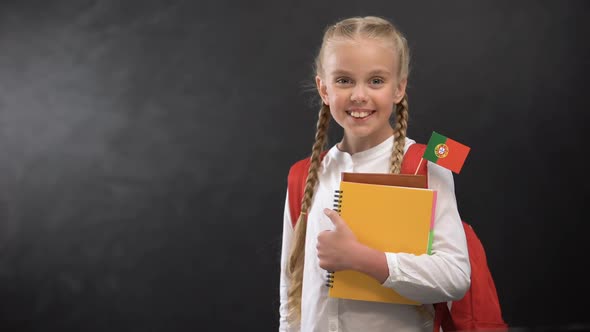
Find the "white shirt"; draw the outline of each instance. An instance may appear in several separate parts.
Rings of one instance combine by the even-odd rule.
[[[326,332],[373,331],[433,331],[433,309],[431,305],[420,306],[426,310],[420,310],[415,306],[348,300],[327,297],[328,289],[325,285],[326,271],[320,268],[316,249],[317,237],[321,231],[333,229],[333,224],[323,212],[323,208],[332,208],[334,190],[339,188],[341,172],[388,173],[393,145],[392,137],[374,147],[352,155],[339,150],[335,144],[324,157],[319,174],[319,182],[308,217],[302,296],[301,326],[291,326],[286,322],[288,281],[285,270],[293,233],[288,196],[285,203],[281,263],[280,288],[280,331]],[[422,303],[446,302],[460,299],[470,286],[470,267],[465,236],[455,198],[453,176],[450,170],[429,162],[428,167],[428,187],[437,191],[437,200],[435,212],[434,234],[431,255],[415,255],[403,253],[385,253],[390,273],[383,286],[392,288],[401,295]],[[405,152],[414,141],[406,137]]]

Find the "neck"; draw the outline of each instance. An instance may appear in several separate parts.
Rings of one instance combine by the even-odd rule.
[[[376,146],[383,142],[394,134],[394,130],[390,126],[390,130],[385,131],[380,135],[361,137],[356,137],[344,134],[344,135],[340,143],[337,144],[337,148],[342,151],[351,154],[353,154],[367,150]]]

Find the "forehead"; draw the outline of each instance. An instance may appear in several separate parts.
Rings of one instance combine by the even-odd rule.
[[[397,63],[397,56],[392,44],[379,39],[374,39],[362,38],[364,39],[342,40],[334,40],[329,42],[326,46],[323,58],[323,67],[327,75],[336,72],[348,72],[361,75],[367,73],[378,71],[384,71],[392,73],[396,73]]]

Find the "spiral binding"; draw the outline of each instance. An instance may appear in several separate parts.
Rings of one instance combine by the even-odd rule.
[[[326,286],[330,288],[333,288],[334,278],[334,272],[332,271],[327,271],[326,276]]]
[[[334,210],[339,213],[341,212],[342,204],[343,191],[339,190],[335,190],[334,198],[334,202],[333,209]]]
[[[341,213],[342,203],[343,191],[339,190],[335,190],[334,199],[333,210],[339,213],[340,214]],[[334,278],[334,271],[327,271],[326,276],[326,286],[330,288],[333,288]]]

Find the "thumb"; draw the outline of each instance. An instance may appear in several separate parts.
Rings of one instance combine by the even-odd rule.
[[[336,227],[337,227],[341,226],[344,222],[340,215],[335,211],[331,209],[325,208],[324,210],[324,214],[329,217],[329,218]]]

